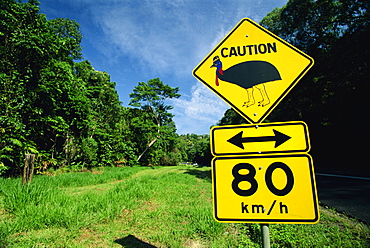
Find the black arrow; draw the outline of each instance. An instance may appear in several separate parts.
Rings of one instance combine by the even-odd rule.
[[[270,136],[252,137],[242,137],[243,135],[243,131],[240,132],[228,140],[228,142],[242,149],[244,149],[243,143],[256,142],[268,142],[275,141],[275,145],[274,147],[276,148],[291,138],[291,137],[280,132],[274,129],[273,128],[274,136]]]

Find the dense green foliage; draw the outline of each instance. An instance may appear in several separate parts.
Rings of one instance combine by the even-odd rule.
[[[217,123],[217,125],[226,125],[235,124],[233,125],[240,124],[246,124],[249,122],[245,119],[234,110],[233,109],[229,109],[225,111],[224,115]]]
[[[302,120],[306,122],[310,130],[313,155],[320,165],[337,167],[341,165],[348,167],[348,163],[354,163],[354,159],[362,162],[368,155],[369,143],[367,139],[362,137],[370,137],[370,133],[367,127],[369,119],[367,98],[370,92],[370,49],[369,45],[370,29],[369,1],[361,0],[290,0],[285,6],[273,10],[261,21],[262,25],[272,32],[308,54],[316,61],[313,67],[269,116],[267,121],[285,121]],[[239,124],[244,122],[234,110],[228,110],[218,124]],[[338,164],[334,159],[338,158]],[[359,167],[360,163],[355,164]]]
[[[45,15],[39,13],[38,1],[18,2],[11,0],[2,0],[0,4],[1,17],[0,29],[0,174],[16,175],[21,173],[26,153],[37,154],[36,165],[37,172],[42,173],[51,168],[67,167],[76,170],[98,166],[121,166],[141,164],[160,164],[175,165],[181,158],[176,148],[176,130],[169,110],[173,107],[163,104],[166,98],[179,97],[178,89],[165,85],[158,79],[149,80],[148,84],[140,82],[132,94],[131,104],[142,108],[126,108],[122,106],[115,88],[115,83],[110,81],[110,76],[105,72],[96,71],[88,61],[81,61],[82,57],[80,44],[82,37],[77,22],[67,19],[48,20]],[[152,148],[146,149],[153,139],[157,139]]]
[[[274,33],[308,54],[315,59],[315,65],[297,86],[292,95],[280,106],[273,118],[303,118],[310,122],[325,126],[335,126],[353,123],[353,120],[364,120],[363,111],[360,106],[367,106],[366,96],[369,92],[369,85],[370,73],[369,69],[370,51],[368,39],[370,32],[370,25],[369,2],[362,0],[328,0],[324,1],[304,0],[292,0],[280,9],[276,9],[270,13],[262,20],[261,24]]]
[[[210,140],[209,135],[186,134],[179,137],[178,145],[182,156],[182,161],[194,162],[202,166],[210,166],[212,157],[213,157],[210,150]]]

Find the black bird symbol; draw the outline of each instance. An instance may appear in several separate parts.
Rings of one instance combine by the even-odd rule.
[[[248,61],[244,62],[234,65],[229,68],[225,70],[222,69],[222,63],[218,56],[213,57],[213,65],[210,67],[216,67],[216,85],[219,86],[218,79],[227,82],[235,84],[247,90],[247,94],[248,98],[244,103],[243,107],[248,107],[255,104],[255,100],[253,94],[254,88],[258,89],[263,99],[258,104],[263,107],[269,104],[270,102],[265,88],[264,83],[275,81],[281,79],[279,72],[274,65],[265,61]]]

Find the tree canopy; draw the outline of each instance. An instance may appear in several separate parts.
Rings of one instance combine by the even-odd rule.
[[[141,163],[158,164],[166,160],[168,164],[174,164],[180,159],[176,154],[176,130],[172,119],[173,115],[167,111],[173,107],[164,103],[166,98],[179,97],[178,89],[165,85],[158,79],[149,80],[147,84],[140,82],[132,94],[131,104],[142,108],[136,109],[123,107],[116,92],[115,83],[111,81],[108,73],[95,70],[88,60],[83,62],[80,45],[82,36],[77,22],[64,18],[49,20],[39,12],[39,4],[36,0],[25,3],[9,0],[0,2],[1,19],[0,31],[0,174],[13,175],[20,174],[24,163],[23,160],[26,153],[37,154],[36,171],[42,174],[51,168],[81,169],[97,166],[113,166],[136,165],[138,157],[151,139],[158,139],[156,146]]]
[[[362,0],[290,0],[285,6],[273,10],[261,21],[261,25],[314,58],[315,62],[313,68],[309,71],[270,115],[266,121],[283,121],[302,120],[307,122],[311,135],[312,151],[322,167],[331,164],[335,166],[344,165],[355,160],[361,161],[366,156],[370,143],[360,137],[370,137],[367,125],[369,119],[367,97],[370,92],[369,88],[370,74],[370,49],[368,39],[370,35],[370,27],[369,2]],[[241,123],[234,110],[228,110],[220,121],[221,124]],[[351,156],[339,156],[336,154],[356,154],[355,158]]]
[[[36,154],[36,169],[38,173],[45,173],[51,169],[63,168],[67,170],[88,168],[98,166],[171,165],[175,165],[180,161],[209,165],[211,158],[208,135],[176,135],[176,128],[168,99],[180,97],[179,88],[166,85],[158,77],[138,84],[131,94],[130,107],[124,107],[120,101],[115,86],[108,73],[95,70],[89,61],[83,60],[81,44],[82,35],[77,22],[64,18],[48,20],[45,15],[40,13],[38,0],[30,0],[25,3],[13,0],[2,0],[0,7],[0,175],[19,175],[24,165],[24,158],[27,153]],[[370,48],[367,41],[370,36],[369,2],[362,0],[290,0],[285,6],[273,10],[260,22],[263,26],[314,58],[315,65],[268,117],[267,122],[301,120],[306,121],[310,129],[312,152],[319,164],[348,164],[355,160],[362,161],[367,155],[369,147],[366,137],[370,137],[367,125],[369,119],[367,97],[369,90],[370,72],[369,68]],[[229,109],[217,125],[247,123],[233,110]],[[337,156],[337,154],[357,154],[353,156]]]
[[[169,98],[177,98],[181,96],[178,93],[179,89],[178,87],[174,88],[164,84],[159,78],[155,78],[148,81],[147,83],[143,82],[139,82],[130,95],[131,99],[130,104],[131,106],[140,107],[144,115],[148,116],[150,118],[142,118],[137,121],[142,123],[136,123],[137,126],[145,126],[145,130],[139,130],[136,133],[137,144],[142,144],[139,149],[142,151],[138,158],[138,162],[147,151],[151,147],[156,143],[155,152],[162,151],[155,156],[158,159],[153,159],[153,151],[146,155],[146,160],[151,164],[158,164],[160,159],[163,164],[165,158],[175,149],[175,143],[174,141],[177,137],[175,133],[176,129],[172,118],[174,115],[169,112],[173,107],[165,103],[165,100]],[[172,164],[176,164],[176,158],[175,161],[166,161],[166,163]]]

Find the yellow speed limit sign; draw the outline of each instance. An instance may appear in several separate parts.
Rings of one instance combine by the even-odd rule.
[[[318,222],[319,218],[318,204],[312,160],[311,156],[307,154],[291,154],[287,155],[254,156],[242,157],[218,157],[214,158],[212,166],[214,216],[217,221],[221,222],[276,223],[309,223],[313,224]]]

